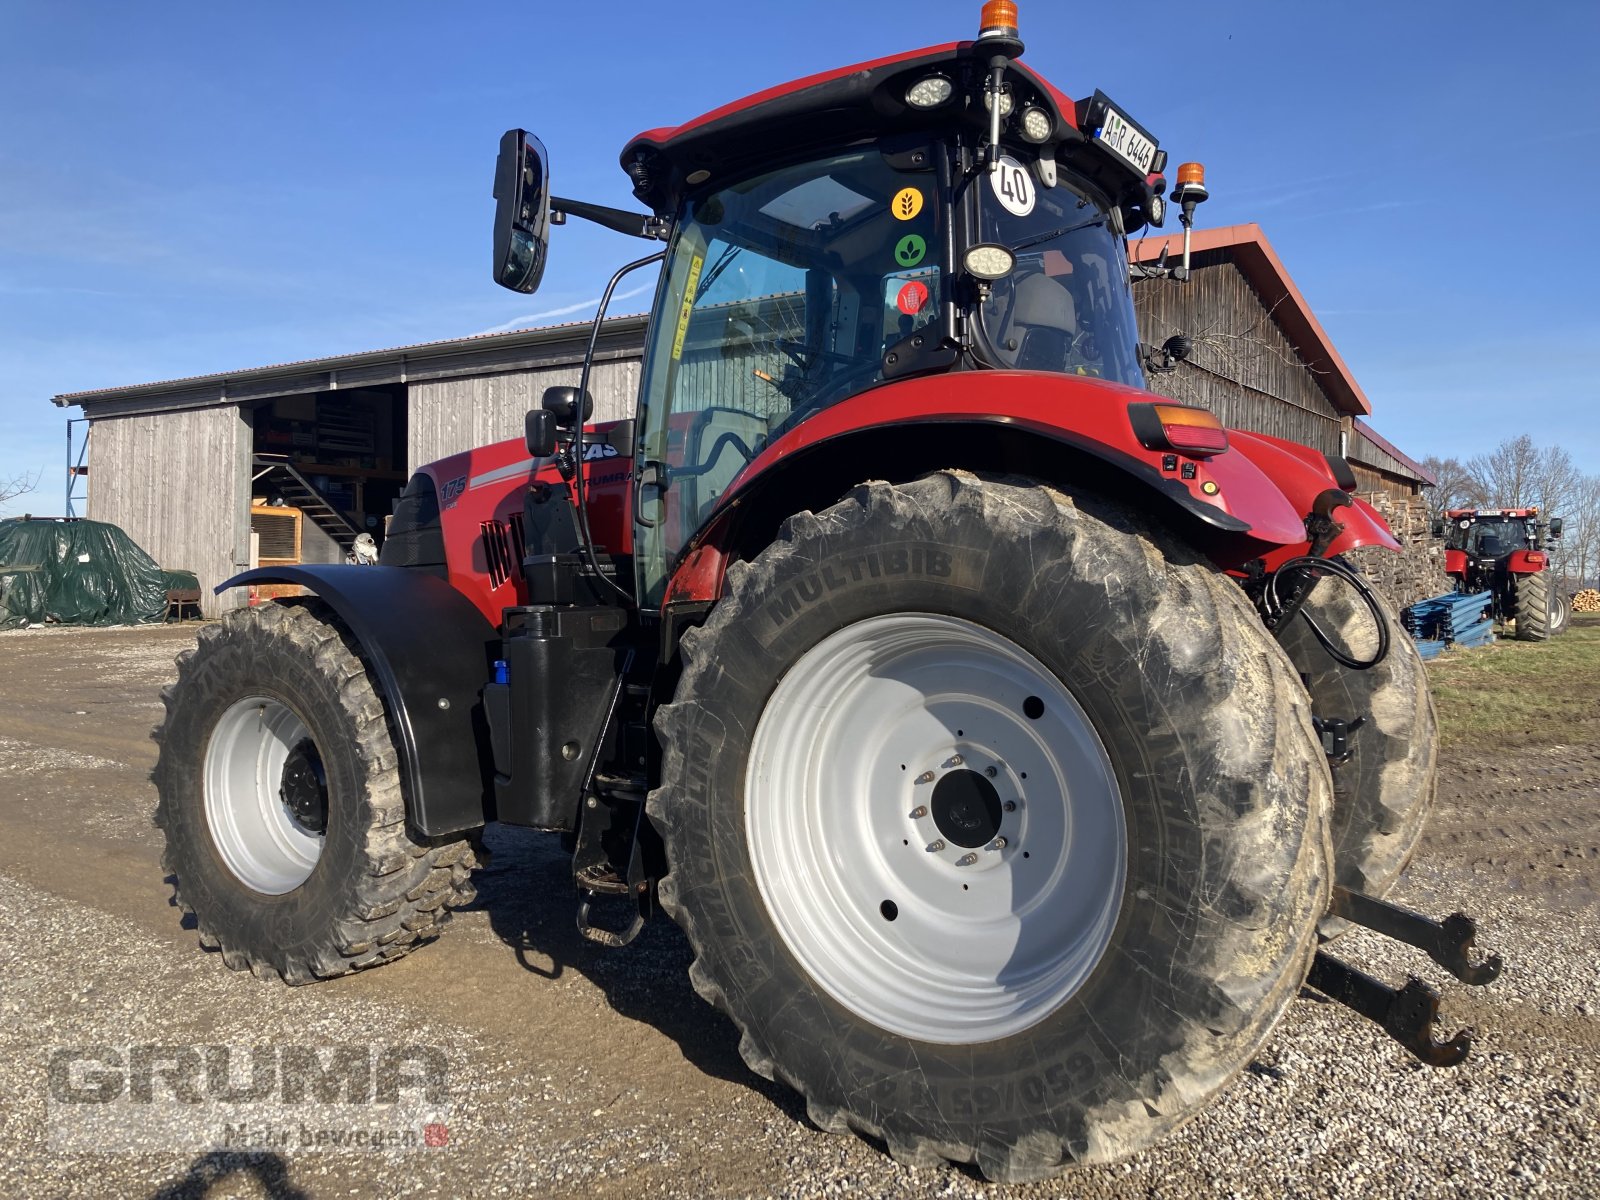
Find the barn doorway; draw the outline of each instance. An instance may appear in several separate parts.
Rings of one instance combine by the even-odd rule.
[[[253,460],[251,494],[251,524],[260,565],[343,562],[381,547],[388,517],[406,482],[407,452],[406,387],[400,384],[278,396],[257,405],[253,413]]]

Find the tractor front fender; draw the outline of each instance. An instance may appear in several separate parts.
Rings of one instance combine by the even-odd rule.
[[[1331,489],[1343,490],[1326,456],[1311,448],[1258,433],[1229,430],[1230,452],[1235,452],[1252,462],[1302,517],[1311,513],[1318,496]],[[1400,544],[1379,512],[1365,501],[1353,496],[1351,503],[1336,508],[1331,516],[1345,527],[1327,548],[1330,556],[1365,547],[1380,547],[1399,552]],[[1309,548],[1303,531],[1298,543],[1267,554],[1265,563],[1270,570]]]
[[[386,708],[397,744],[409,824],[424,837],[437,837],[483,826],[493,815],[492,756],[481,694],[501,645],[498,633],[469,600],[436,576],[394,566],[303,565],[260,568],[231,577],[216,588],[216,592],[248,584],[283,583],[304,586],[329,606],[356,639]]]

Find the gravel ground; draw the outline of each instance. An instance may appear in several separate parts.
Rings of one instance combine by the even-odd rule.
[[[0,903],[7,913],[0,945],[0,1194],[19,1196],[820,1196],[1426,1196],[1595,1195],[1600,1065],[1596,954],[1600,923],[1600,714],[1584,746],[1524,747],[1512,766],[1459,753],[1447,759],[1438,815],[1397,898],[1427,912],[1471,911],[1508,968],[1490,989],[1465,989],[1409,950],[1359,930],[1340,944],[1347,958],[1390,979],[1412,972],[1442,987],[1448,1021],[1475,1026],[1479,1047],[1458,1070],[1423,1069],[1374,1028],[1336,1006],[1302,999],[1222,1100],[1166,1144],[1127,1163],[1024,1187],[995,1187],[958,1168],[910,1171],[860,1140],[815,1131],[795,1096],[748,1073],[737,1056],[731,1026],[695,997],[686,980],[687,944],[670,924],[654,923],[629,951],[595,949],[573,932],[568,869],[553,839],[513,830],[491,831],[495,860],[481,881],[482,898],[435,945],[384,969],[293,991],[228,971],[182,927],[159,868],[160,841],[149,823],[156,695],[193,628],[0,634]],[[230,1155],[183,1149],[155,1117],[126,1128],[127,1152],[72,1153],[75,1109],[47,1103],[50,1047],[155,1044],[181,1047],[428,1046],[448,1062],[447,1145],[403,1151],[277,1149]]]

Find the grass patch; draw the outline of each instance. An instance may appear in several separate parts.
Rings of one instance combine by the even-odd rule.
[[[1531,743],[1543,745],[1593,742],[1600,723],[1600,614],[1573,614],[1568,630],[1543,644],[1503,639],[1481,649],[1453,650],[1426,665],[1440,720],[1442,744],[1452,747],[1484,746],[1487,750]]]

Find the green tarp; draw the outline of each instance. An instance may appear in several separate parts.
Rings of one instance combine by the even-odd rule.
[[[50,622],[77,625],[118,625],[161,621],[166,611],[168,590],[198,587],[193,573],[164,571],[123,531],[114,525],[88,520],[67,521],[0,519],[0,629]]]

